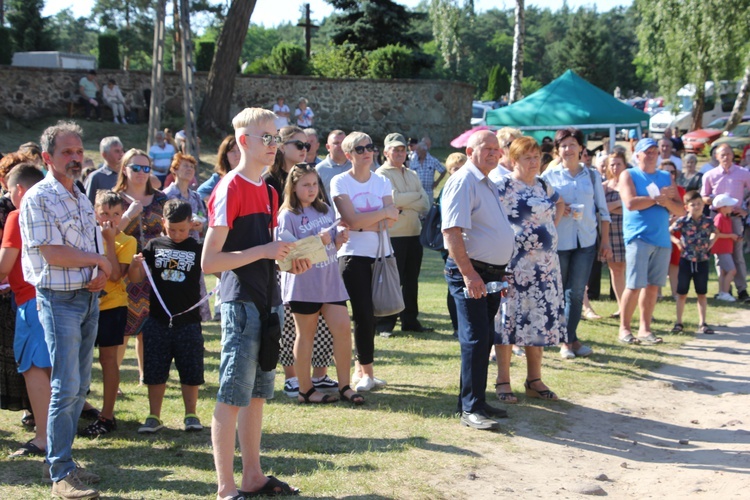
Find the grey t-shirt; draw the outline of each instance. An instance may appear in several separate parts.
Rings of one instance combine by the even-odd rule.
[[[95,205],[95,198],[98,190],[112,190],[116,184],[118,177],[118,173],[113,171],[105,163],[102,166],[87,176],[84,185],[87,197],[88,197],[92,205]]]
[[[329,154],[325,159],[319,162],[315,167],[323,183],[326,192],[331,198],[331,181],[334,176],[352,169],[352,164],[348,160],[341,164],[336,164]],[[327,201],[329,205],[333,205],[332,199],[328,199]]]
[[[470,161],[449,178],[444,188],[441,201],[442,230],[457,227],[461,227],[468,258],[493,265],[507,265],[512,255],[514,248],[515,235],[502,205],[496,185],[475,166]]]
[[[328,303],[344,301],[350,299],[339,271],[336,248],[334,242],[336,232],[333,229],[330,233],[332,238],[330,244],[326,246],[328,261],[314,264],[311,269],[301,274],[281,273],[281,289],[283,302],[295,301],[321,303]],[[287,231],[292,234],[295,238],[300,239],[319,234],[321,230],[330,227],[334,221],[334,210],[328,206],[328,213],[323,214],[311,207],[306,207],[298,214],[285,210],[279,211],[278,218],[277,234]]]

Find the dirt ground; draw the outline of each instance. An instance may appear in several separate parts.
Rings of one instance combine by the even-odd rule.
[[[709,499],[750,498],[750,311],[731,318],[727,326],[716,327],[716,334],[699,336],[671,353],[673,359],[646,380],[630,382],[614,394],[573,401],[574,407],[566,412],[566,430],[549,437],[532,433],[531,429],[517,423],[512,452],[489,446],[476,452],[493,465],[443,476],[435,486],[451,498],[581,498],[585,496],[607,496],[611,498],[704,498]]]

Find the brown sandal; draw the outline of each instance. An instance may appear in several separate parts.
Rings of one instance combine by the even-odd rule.
[[[505,385],[510,386],[510,382],[504,382],[502,383],[495,383],[495,389],[496,395],[499,401],[508,404],[515,404],[519,401],[513,392],[503,392],[498,389],[501,386]]]

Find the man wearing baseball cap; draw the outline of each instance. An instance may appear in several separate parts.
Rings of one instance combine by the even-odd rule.
[[[387,160],[376,172],[390,180],[393,188],[393,201],[399,211],[399,218],[390,230],[391,241],[397,262],[405,308],[400,314],[378,319],[377,328],[381,335],[387,337],[391,335],[395,327],[396,319],[400,316],[402,331],[426,332],[433,329],[422,326],[418,320],[418,284],[423,254],[423,248],[419,240],[421,229],[420,217],[430,208],[429,199],[416,173],[405,166],[408,144],[401,133],[392,133],[386,136],[384,143],[384,154]]]
[[[653,138],[643,138],[636,143],[635,152],[639,166],[623,171],[618,182],[623,206],[623,230],[626,247],[626,288],[622,297],[622,309],[619,340],[629,344],[657,344],[663,341],[651,332],[651,322],[659,288],[665,286],[671,251],[671,243],[669,229],[669,214],[683,216],[685,211],[669,172],[657,170],[658,144]],[[640,305],[640,322],[637,336],[633,336],[631,329],[631,319],[637,305]]]
[[[715,149],[714,154],[720,165],[712,169],[703,176],[701,194],[706,204],[711,205],[717,195],[725,194],[739,201],[734,207],[730,216],[733,232],[740,237],[734,247],[732,257],[736,270],[734,282],[738,292],[738,300],[746,303],[750,302],[747,290],[747,271],[744,258],[742,235],[744,231],[744,219],[747,213],[741,205],[745,195],[750,189],[750,171],[733,164],[733,150],[729,144],[722,144]]]

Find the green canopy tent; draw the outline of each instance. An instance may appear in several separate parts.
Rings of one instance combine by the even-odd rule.
[[[555,130],[572,126],[587,132],[598,130],[609,130],[610,137],[616,137],[616,128],[636,128],[640,138],[642,129],[648,126],[649,115],[622,102],[579,76],[570,69],[565,73],[538,91],[509,106],[490,111],[486,115],[487,124],[494,127],[508,126],[531,132],[532,136],[539,140],[546,135],[553,135]]]

